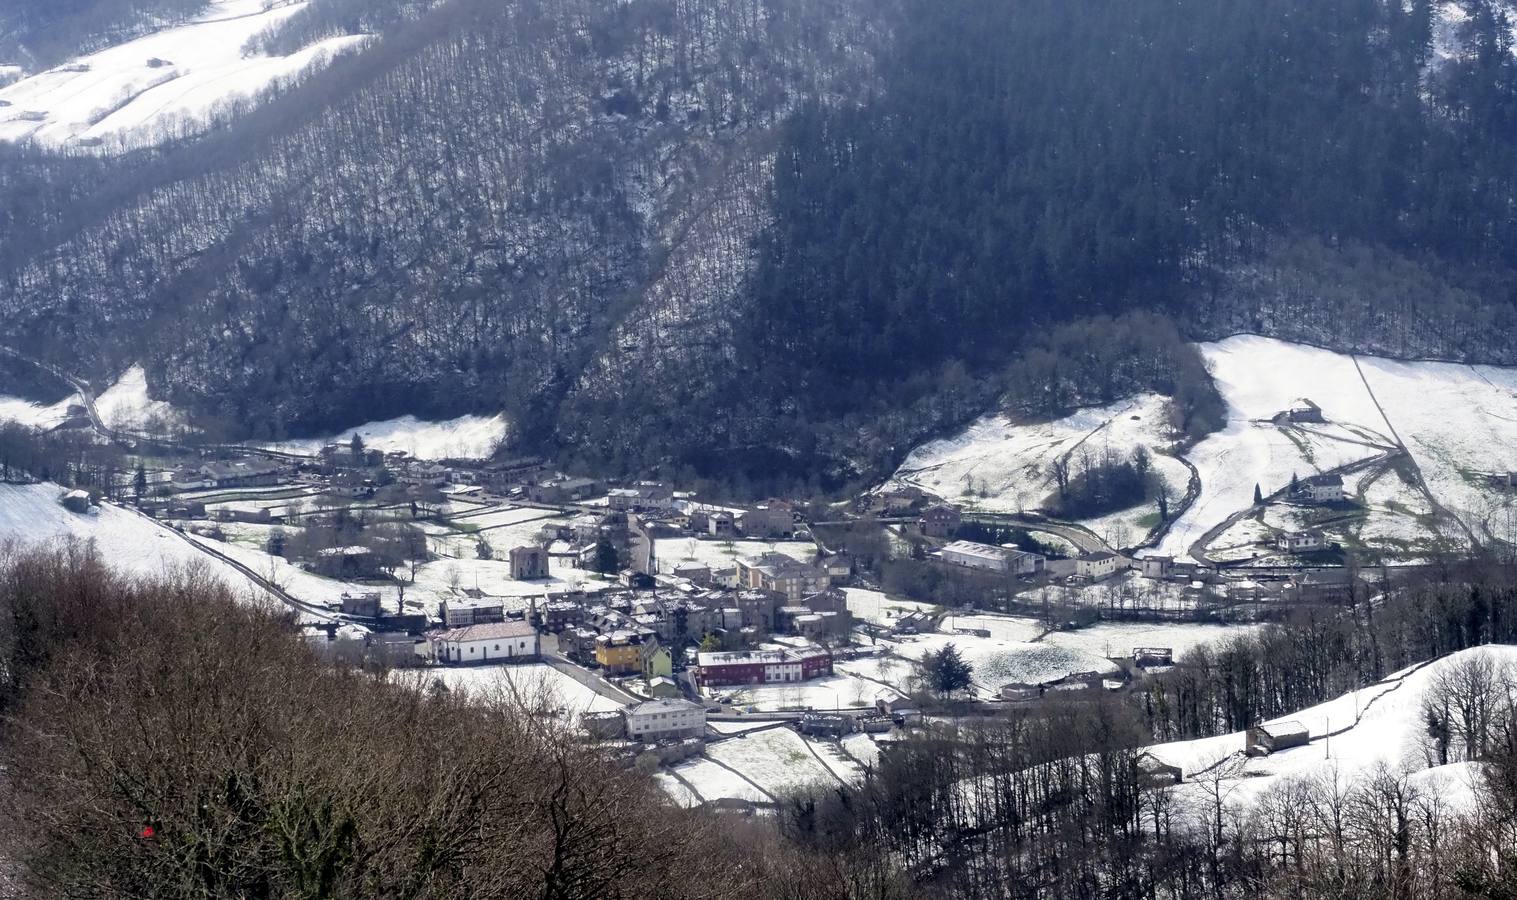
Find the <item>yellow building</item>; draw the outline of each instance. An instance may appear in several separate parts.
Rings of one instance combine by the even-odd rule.
[[[614,674],[626,674],[642,671],[642,642],[630,634],[617,632],[599,636],[596,640],[594,655],[596,661],[606,672]]]

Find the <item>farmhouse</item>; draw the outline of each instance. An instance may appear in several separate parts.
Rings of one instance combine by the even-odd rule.
[[[328,548],[320,550],[311,564],[311,571],[326,578],[349,579],[377,578],[381,573],[380,560],[370,548],[359,545],[351,545]]]
[[[1346,498],[1342,476],[1337,474],[1321,474],[1312,476],[1297,483],[1297,499],[1312,503],[1322,504],[1343,502]]]
[[[1325,419],[1319,406],[1308,398],[1300,398],[1292,403],[1286,414],[1287,419],[1293,423],[1323,423]]]
[[[1081,554],[1076,561],[1076,575],[1094,581],[1109,577],[1116,573],[1119,558],[1116,554],[1104,551]]]
[[[663,511],[672,510],[675,506],[672,487],[667,484],[656,482],[641,482],[631,487],[615,489],[608,493],[608,504],[611,509],[622,511]]]
[[[832,657],[827,651],[819,647],[771,649],[769,650],[722,652],[702,652],[697,655],[696,680],[702,686],[787,683],[804,681],[819,676],[832,674]]]
[[[968,541],[956,541],[944,547],[938,554],[942,561],[967,568],[1021,575],[1028,575],[1043,571],[1046,561],[1043,556],[1018,550]]]
[[[947,537],[960,527],[961,521],[961,515],[958,509],[950,505],[942,504],[930,507],[922,512],[919,521],[919,526],[923,535],[930,537]]]
[[[451,629],[434,634],[431,639],[434,653],[438,661],[445,664],[462,665],[509,660],[529,660],[538,658],[541,651],[539,635],[531,625],[523,622],[502,622]]]
[[[767,502],[743,511],[738,517],[736,524],[743,534],[750,537],[790,537],[795,531],[795,520],[793,508],[785,501],[771,500]]]
[[[1261,725],[1248,729],[1246,733],[1246,752],[1250,757],[1266,756],[1277,751],[1308,744],[1310,739],[1307,727],[1296,720],[1278,723]]]
[[[1302,532],[1284,532],[1277,536],[1276,541],[1277,548],[1283,551],[1294,553],[1301,553],[1318,551],[1324,549],[1327,545],[1324,535],[1318,531],[1304,531]]]

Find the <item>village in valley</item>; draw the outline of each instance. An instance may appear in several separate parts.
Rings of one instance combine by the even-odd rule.
[[[1146,397],[1045,424],[975,422],[963,435],[918,447],[889,480],[843,501],[772,497],[755,503],[708,498],[664,480],[610,480],[482,447],[420,445],[416,427],[358,429],[325,443],[223,444],[157,436],[106,421],[109,395],[86,394],[49,422],[49,434],[88,436],[100,459],[71,467],[70,488],[15,441],[0,442],[6,530],[95,539],[109,558],[162,566],[196,561],[281,604],[318,654],[436,690],[510,694],[655,776],[679,803],[748,811],[772,804],[799,783],[856,780],[885,747],[922,719],[975,716],[1139,690],[1194,650],[1310,608],[1352,606],[1372,598],[1387,582],[1438,565],[1437,544],[1465,519],[1429,525],[1430,544],[1402,543],[1406,556],[1389,560],[1355,537],[1414,504],[1374,498],[1373,485],[1420,478],[1400,437],[1337,418],[1341,398],[1269,397],[1198,446],[1180,446],[1162,425],[1161,405]],[[1517,479],[1505,467],[1466,480],[1500,498]],[[1296,739],[1285,730],[1249,736],[1261,751]],[[1117,502],[1081,508],[1075,499],[1100,489]],[[1120,478],[1136,470],[1142,479],[1121,495]]]

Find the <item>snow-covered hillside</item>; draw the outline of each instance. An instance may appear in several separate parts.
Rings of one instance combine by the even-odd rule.
[[[145,146],[204,126],[220,103],[251,96],[363,42],[365,37],[343,36],[321,41],[288,56],[243,55],[243,45],[254,35],[289,18],[305,6],[305,2],[283,3],[268,8],[264,0],[215,0],[199,20],[162,30],[73,60],[0,89],[0,140],[29,140],[52,147],[97,145],[106,150]]]
[[[159,575],[188,566],[207,567],[234,590],[252,596],[266,596],[262,588],[229,567],[209,563],[207,556],[197,550],[180,535],[137,514],[114,506],[104,505],[83,514],[71,512],[60,504],[63,489],[52,483],[26,485],[0,484],[0,544],[12,543],[27,547],[69,539],[93,542],[102,558],[114,568],[132,575]]]
[[[895,474],[895,481],[915,485],[953,502],[992,512],[1031,512],[1055,490],[1053,467],[1055,460],[1076,457],[1084,451],[1098,456],[1108,449],[1124,454],[1141,445],[1150,451],[1156,472],[1164,479],[1173,498],[1183,497],[1190,474],[1183,464],[1168,454],[1173,441],[1166,415],[1167,400],[1157,395],[1148,394],[1100,407],[1087,408],[1055,421],[1029,425],[1015,424],[1002,414],[990,414],[973,423],[961,434],[926,444],[911,452]],[[1099,535],[1122,528],[1135,544],[1154,523],[1142,522],[1149,509],[1111,515],[1088,523]]]
[[[1253,559],[1271,533],[1323,526],[1344,544],[1393,558],[1414,559],[1433,541],[1513,539],[1513,494],[1489,477],[1517,469],[1517,369],[1357,357],[1256,336],[1238,336],[1199,346],[1228,409],[1227,426],[1182,453],[1200,476],[1200,492],[1171,526],[1155,552],[1179,557],[1210,546],[1221,560]],[[923,445],[911,453],[894,477],[964,505],[994,511],[1030,510],[1053,489],[1052,460],[1079,447],[1149,447],[1173,499],[1184,495],[1185,468],[1170,452],[1160,398],[1145,395],[1126,402],[1082,410],[1056,422],[1015,425],[999,415],[984,417],[957,436]],[[1344,509],[1331,521],[1308,510],[1279,506],[1250,515],[1256,485],[1266,497],[1286,487],[1292,478],[1341,471],[1356,509]],[[1100,535],[1111,531],[1111,522],[1132,519],[1128,533],[1136,544],[1151,511],[1147,506],[1086,523]],[[1281,421],[1279,415],[1307,399],[1320,408],[1323,422]]]
[[[1247,736],[1242,732],[1199,740],[1162,744],[1148,749],[1157,758],[1184,771],[1184,782],[1173,790],[1183,806],[1198,811],[1213,801],[1219,786],[1229,805],[1243,809],[1253,804],[1261,794],[1287,780],[1336,775],[1344,785],[1365,777],[1382,765],[1397,773],[1414,773],[1415,780],[1436,787],[1448,803],[1464,804],[1471,800],[1476,767],[1464,761],[1436,766],[1422,720],[1421,702],[1438,679],[1473,661],[1489,663],[1499,672],[1517,665],[1517,646],[1500,645],[1470,649],[1391,676],[1377,684],[1278,719],[1271,723],[1296,722],[1310,730],[1311,743],[1254,759],[1243,756]]]
[[[356,433],[368,447],[384,451],[403,451],[418,459],[483,459],[491,456],[508,433],[508,421],[502,414],[490,417],[469,415],[443,421],[424,421],[408,415],[396,419],[367,423],[326,438],[304,439],[270,443],[267,447],[314,456],[324,446],[331,443],[348,443]]]

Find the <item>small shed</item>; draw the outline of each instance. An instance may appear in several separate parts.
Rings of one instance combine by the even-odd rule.
[[[78,513],[88,513],[90,506],[90,494],[86,491],[77,489],[66,492],[61,499],[62,505],[71,512]]]
[[[1246,736],[1246,754],[1252,757],[1267,756],[1276,751],[1307,745],[1310,741],[1309,729],[1299,721],[1292,721],[1269,723],[1248,729]]]

